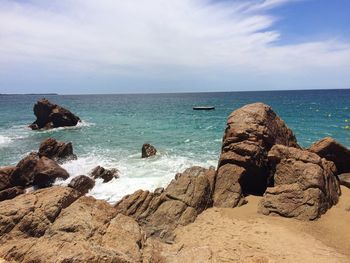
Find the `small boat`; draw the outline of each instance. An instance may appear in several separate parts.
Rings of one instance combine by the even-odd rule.
[[[193,110],[213,110],[216,108],[213,106],[196,106],[198,107],[193,107]]]

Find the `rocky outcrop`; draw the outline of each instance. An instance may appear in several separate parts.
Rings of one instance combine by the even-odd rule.
[[[90,172],[90,175],[95,179],[99,179],[99,178],[103,179],[104,184],[105,183],[110,181],[115,178],[119,178],[119,170],[115,169],[116,168],[108,169],[103,168],[105,167],[97,166]]]
[[[146,158],[156,155],[157,151],[155,147],[150,144],[146,143],[144,145],[143,143],[142,150],[142,158]]]
[[[32,123],[29,127],[34,130],[43,129],[48,129],[60,127],[72,126],[76,126],[80,122],[80,118],[75,115],[68,110],[58,105],[52,103],[46,99],[41,99],[35,104],[33,109],[34,113],[37,118],[35,122]]]
[[[10,187],[5,189],[1,191],[0,192],[0,201],[2,201],[15,198],[17,196],[24,193],[25,191],[23,187],[16,186],[14,187]]]
[[[274,187],[267,188],[259,207],[259,212],[268,215],[280,215],[286,217],[292,217],[304,220],[313,220],[317,218],[338,202],[340,191],[339,183],[336,177],[336,168],[334,163],[318,156],[317,154],[307,151],[281,145],[274,145],[268,154],[270,166],[273,172],[274,183]]]
[[[274,113],[271,107],[261,103],[253,103],[245,106],[231,113],[227,121],[227,126],[224,134],[221,154],[218,166],[214,194],[214,206],[221,207],[234,207],[244,203],[244,195],[251,194],[262,195],[265,191],[267,186],[271,184],[269,180],[269,172],[267,154],[273,145],[278,144],[295,147],[299,147],[293,133],[279,117]]]
[[[309,151],[313,152],[326,159],[333,162],[336,166],[338,171],[338,173],[349,173],[350,171],[350,150],[345,147],[332,138],[331,137],[327,137],[313,144],[309,149]]]
[[[44,157],[46,157],[54,160],[61,163],[65,161],[70,160],[77,159],[77,157],[73,152],[73,150],[72,143],[66,143],[55,140],[57,139],[52,138],[48,138],[40,144],[39,152],[38,152],[40,157],[46,156]]]
[[[346,173],[338,175],[339,180],[341,185],[343,185],[348,188],[350,188],[350,173]]]
[[[99,201],[91,197],[80,197],[80,193],[68,187],[51,187],[20,196],[12,200],[5,201],[0,203],[0,257],[12,262],[36,262],[40,263],[69,262],[141,262],[141,250],[144,234],[134,219],[117,213],[115,208],[103,201]]]
[[[41,157],[36,153],[31,153],[17,164],[15,171],[12,174],[12,184],[16,186],[29,186],[33,185],[40,188],[49,186],[53,184],[56,179],[67,179],[69,176],[68,172],[61,167],[54,161],[46,157]]]
[[[6,166],[4,167],[0,167],[0,191],[1,191],[10,187],[12,187],[11,178],[13,172],[15,171],[16,167],[14,166]]]
[[[95,181],[91,178],[87,176],[83,175],[81,175],[72,179],[70,183],[69,182],[68,187],[70,187],[82,193],[83,194],[85,194],[95,186]]]
[[[157,236],[167,241],[173,239],[173,230],[179,225],[185,225],[194,221],[198,214],[212,205],[212,192],[214,181],[215,171],[213,168],[207,169],[199,167],[192,167],[179,174],[177,174],[175,178],[164,191],[159,191],[155,193],[140,190],[131,195],[125,197],[119,202],[115,206],[118,212],[136,219],[146,232],[147,236]]]

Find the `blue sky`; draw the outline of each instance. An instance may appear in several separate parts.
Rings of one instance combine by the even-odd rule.
[[[317,89],[350,88],[350,0],[173,0],[128,0],[49,0],[16,1],[0,0],[0,93],[39,93],[54,92],[64,94],[99,93],[179,92],[293,89]]]

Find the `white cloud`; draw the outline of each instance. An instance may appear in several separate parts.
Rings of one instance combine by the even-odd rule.
[[[279,45],[277,41],[284,36],[270,28],[277,20],[269,14],[269,9],[297,0],[235,1],[227,1],[214,4],[203,0],[107,0],[56,0],[50,1],[36,0],[28,2],[0,0],[0,70],[5,70],[9,65],[39,65],[81,72],[110,73],[132,73],[136,70],[146,72],[151,69],[155,72],[161,72],[163,67],[175,67],[187,70],[196,70],[219,67],[235,72],[235,70],[253,72],[257,74],[300,74],[308,70],[324,70],[338,68],[350,68],[350,44],[331,39],[323,41],[302,43],[290,45]]]

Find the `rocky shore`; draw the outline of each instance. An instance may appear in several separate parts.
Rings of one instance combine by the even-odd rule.
[[[293,133],[270,106],[260,103],[254,103],[235,110],[228,118],[217,168],[191,167],[176,175],[167,187],[157,189],[153,192],[140,190],[121,199],[117,204],[113,205],[86,195],[95,185],[95,179],[100,178],[106,183],[113,179],[118,180],[118,170],[96,167],[91,173],[73,178],[67,187],[53,185],[56,179],[66,180],[71,176],[59,165],[68,160],[78,158],[73,152],[73,145],[50,138],[41,143],[38,151],[30,154],[14,166],[0,168],[0,256],[4,262],[307,262],[350,262],[350,228],[347,223],[350,218],[350,192],[349,188],[350,150],[328,137],[315,143],[308,149],[301,149]],[[157,152],[150,144],[144,144],[141,157],[153,156]],[[48,123],[37,127],[56,127],[51,116]],[[69,115],[55,104],[59,112]]]

